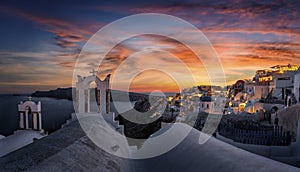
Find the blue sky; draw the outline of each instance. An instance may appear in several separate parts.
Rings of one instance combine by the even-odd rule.
[[[186,20],[194,25],[208,37],[222,62],[228,84],[238,79],[251,78],[257,69],[267,68],[277,64],[299,64],[300,54],[300,1],[245,1],[237,0],[213,1],[209,0],[199,1],[90,1],[39,1],[35,0],[23,1],[12,0],[1,2],[0,7],[0,20],[1,24],[0,31],[0,93],[29,92],[36,90],[42,90],[53,89],[57,87],[68,87],[72,85],[72,78],[75,60],[82,47],[93,34],[107,24],[123,17],[134,14],[143,13],[162,13],[172,15]],[[143,45],[147,46],[151,43],[158,46],[173,45],[174,49],[167,49],[180,58],[192,68],[204,66],[193,62],[193,57],[188,55],[187,51],[178,43],[162,38],[146,36],[125,41],[121,44],[116,46],[108,61],[105,71],[113,74],[117,62],[135,52],[140,50]],[[169,77],[163,77],[153,82],[153,74],[160,76],[158,72],[149,72],[141,75],[144,79],[137,78],[132,90],[143,91],[148,91],[153,88],[173,91],[177,89],[172,81],[158,85]],[[151,83],[144,83],[147,78],[151,79]],[[166,61],[165,65],[172,65]],[[144,82],[139,84],[138,79]],[[200,75],[197,71],[195,75]]]

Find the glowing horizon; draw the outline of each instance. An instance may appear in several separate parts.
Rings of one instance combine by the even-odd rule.
[[[151,6],[146,2],[119,2],[115,3],[105,2],[93,2],[89,4],[76,1],[55,3],[57,2],[6,2],[0,5],[2,26],[0,30],[1,37],[0,44],[0,93],[27,93],[39,90],[48,90],[60,87],[71,87],[74,65],[81,49],[89,38],[97,31],[107,24],[123,17],[133,14],[151,12],[173,15],[188,21],[194,25],[207,36],[218,55],[222,63],[228,85],[240,79],[252,79],[256,70],[268,68],[275,65],[284,65],[291,64],[300,65],[300,46],[299,13],[300,3],[292,1],[286,2],[275,1],[245,2],[238,1],[210,2],[203,1],[167,2],[163,1],[153,2]],[[179,58],[191,69],[198,85],[209,85],[207,74],[201,61],[197,61],[194,54],[179,42],[165,37],[150,35],[143,35],[125,41],[114,47],[108,55],[105,65],[98,68],[100,72],[99,77],[115,72],[117,62],[124,60],[134,53],[143,50],[146,46],[154,49],[167,51]],[[156,71],[146,71],[132,81],[130,91],[137,92],[150,92],[157,89],[167,92],[177,92],[178,88],[172,79]],[[128,67],[139,68],[145,61],[157,58],[170,72],[181,66],[169,56],[159,51],[152,51],[135,62],[130,63]],[[126,80],[120,80],[115,85],[120,85],[119,90]],[[91,69],[95,68],[94,64],[88,64]],[[187,82],[186,87],[195,86]],[[183,81],[185,76],[180,76]]]

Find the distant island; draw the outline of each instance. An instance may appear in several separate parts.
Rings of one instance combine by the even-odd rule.
[[[32,97],[47,97],[59,99],[64,99],[73,100],[72,97],[72,87],[67,87],[69,88],[58,88],[54,90],[44,91],[37,91],[31,94]]]
[[[58,88],[54,90],[44,91],[37,91],[31,94],[30,96],[35,97],[47,97],[59,99],[64,99],[73,100],[72,94],[72,90],[76,88],[69,87],[67,88]],[[117,101],[125,101],[129,93],[129,97],[130,101],[136,101],[144,99],[148,99],[148,95],[140,93],[128,92],[130,93],[126,92],[117,90],[113,90],[112,89],[111,94],[113,94],[114,99],[117,99]],[[110,96],[111,98],[111,102],[112,100],[112,96]]]

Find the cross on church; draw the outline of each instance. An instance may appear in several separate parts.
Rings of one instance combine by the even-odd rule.
[[[94,76],[95,76],[95,74],[99,73],[93,69],[92,70],[90,73]]]
[[[29,95],[28,100],[31,101],[32,99],[31,95],[30,97]]]

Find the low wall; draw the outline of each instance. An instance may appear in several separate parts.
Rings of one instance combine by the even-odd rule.
[[[217,139],[218,139],[229,144],[233,145],[237,147],[253,153],[260,155],[269,157],[273,156],[278,157],[287,157],[292,156],[292,147],[294,146],[272,146],[260,145],[246,144],[235,142],[232,140],[222,136],[218,133],[216,135]]]
[[[292,139],[292,141],[296,141],[295,138],[297,138],[297,130],[299,130],[298,123],[297,125],[300,115],[300,105],[299,103],[295,105],[293,105],[284,109],[280,110],[277,112],[279,120],[279,124],[277,125],[283,126],[283,130],[286,131],[291,131]]]

